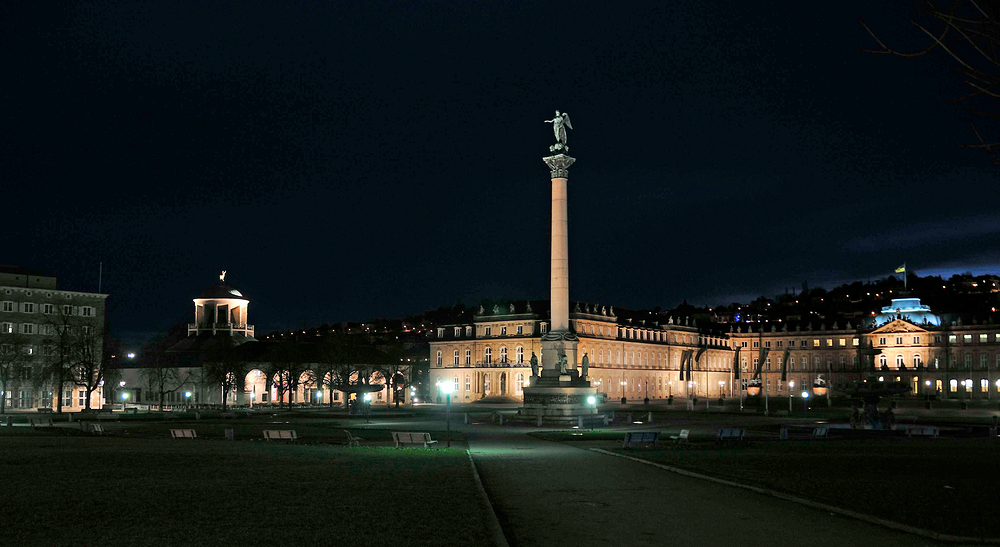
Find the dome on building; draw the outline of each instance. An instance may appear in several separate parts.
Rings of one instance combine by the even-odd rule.
[[[876,324],[882,324],[893,321],[895,319],[903,319],[915,324],[927,323],[931,325],[940,326],[941,322],[939,317],[931,312],[930,307],[921,303],[919,298],[908,297],[892,299],[891,305],[883,307],[880,314],[876,318]]]
[[[210,286],[200,293],[196,298],[201,299],[218,299],[222,298],[231,299],[235,298],[238,299],[250,300],[238,290],[222,283],[216,285]]]

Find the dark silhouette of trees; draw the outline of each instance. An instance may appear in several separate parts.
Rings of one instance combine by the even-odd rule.
[[[995,138],[986,139],[981,129],[984,124],[990,124],[993,132],[1000,117],[998,102],[1000,98],[1000,4],[986,0],[955,0],[946,3],[935,0],[926,0],[918,4],[916,17],[909,21],[926,43],[923,48],[910,51],[900,51],[884,41],[862,19],[861,23],[877,44],[878,48],[861,50],[869,53],[907,58],[919,58],[934,53],[946,55],[951,61],[957,75],[967,87],[968,93],[954,100],[965,105],[971,128],[977,142],[960,145],[984,150],[994,163],[1000,165],[1000,142]],[[955,77],[944,73],[941,77]]]
[[[24,368],[30,366],[31,356],[26,353],[29,347],[26,337],[16,332],[0,332],[0,415],[6,411],[6,401],[9,390],[10,382],[17,378],[24,376],[23,372]]]

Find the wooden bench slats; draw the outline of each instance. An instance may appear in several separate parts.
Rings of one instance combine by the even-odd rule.
[[[743,440],[746,431],[742,428],[723,428],[718,430],[717,436],[717,440]]]
[[[265,440],[282,439],[293,440],[297,440],[297,435],[295,430],[264,430],[263,432]]]
[[[655,446],[658,442],[660,433],[657,431],[653,432],[626,432],[623,442],[623,448],[631,447],[632,443],[648,443]]]
[[[429,448],[431,444],[435,444],[439,441],[432,440],[430,434],[425,432],[392,432],[392,437],[396,444],[396,448],[400,448],[403,444],[423,444],[424,448]]]
[[[170,430],[172,438],[197,438],[196,430],[192,429],[172,429]]]
[[[682,429],[678,435],[670,436],[670,439],[676,442],[688,442],[689,438],[690,430],[686,429]]]

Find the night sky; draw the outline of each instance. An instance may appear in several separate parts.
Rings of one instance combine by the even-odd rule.
[[[957,146],[973,139],[963,109],[949,101],[965,92],[941,54],[914,61],[863,54],[858,49],[874,45],[857,20],[863,18],[900,48],[922,46],[909,2],[775,3],[771,12],[752,2],[149,2],[5,3],[0,9],[4,39],[1,262],[59,276],[60,288],[96,291],[100,261],[112,328],[132,341],[192,317],[192,299],[225,268],[229,282],[251,298],[250,317],[259,332],[338,321],[400,316],[480,298],[548,298],[549,173],[541,159],[553,141],[549,119],[557,108],[571,114],[570,237],[571,299],[638,308],[714,305],[784,292],[785,287],[820,286],[886,275],[904,261],[920,274],[999,271],[997,170],[984,154]]]

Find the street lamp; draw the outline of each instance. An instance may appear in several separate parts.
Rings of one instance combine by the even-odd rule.
[[[184,395],[185,397],[185,404],[188,408],[190,405],[190,398],[193,392],[189,391],[185,391]]]
[[[126,402],[129,396],[129,392],[122,392],[121,397],[123,406],[122,409],[124,413],[126,409]]]
[[[627,381],[621,380],[620,384],[622,387],[622,391],[621,404],[627,404],[627,399],[626,395],[627,387]]]
[[[370,423],[370,401],[373,399],[370,392],[364,395],[363,399],[365,403],[366,409],[366,423]]]
[[[443,382],[445,383],[438,382],[438,386],[441,391],[446,397],[446,424],[447,446],[450,449],[450,397],[453,390],[453,384],[450,382]]]
[[[795,384],[794,381],[790,381],[788,385],[789,397],[789,411],[791,414],[792,410],[792,392]]]
[[[811,394],[807,391],[803,391],[802,390],[801,395],[804,401],[805,410],[809,409],[808,403],[808,399],[810,395]]]
[[[591,407],[595,409],[595,413],[594,411],[593,414],[596,414],[596,397],[592,395],[587,397],[586,401]],[[594,420],[592,416],[591,418],[591,429],[593,432],[594,428]]]

